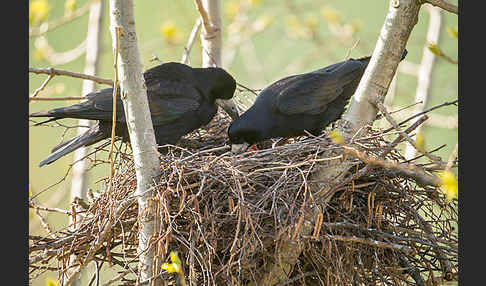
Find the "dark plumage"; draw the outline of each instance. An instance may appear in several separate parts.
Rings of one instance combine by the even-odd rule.
[[[249,145],[271,138],[303,135],[305,130],[314,135],[318,135],[322,129],[341,117],[350,98],[354,93],[369,62],[371,57],[364,57],[357,59],[351,59],[341,62],[307,73],[287,77],[279,80],[262,90],[251,107],[229,126],[228,133],[233,153],[239,153],[245,151]],[[402,60],[407,53],[405,49]]]
[[[237,108],[231,100],[236,88],[236,83],[233,77],[221,68],[193,68],[180,63],[170,62],[152,68],[144,72],[144,76],[148,99],[155,136],[158,145],[175,144],[181,137],[198,128],[209,123],[217,111],[217,104],[221,105],[234,121],[238,117]],[[39,166],[49,164],[63,156],[83,146],[87,146],[106,138],[111,138],[113,102],[112,98],[113,88],[105,88],[86,95],[87,101],[67,107],[57,108],[49,111],[30,114],[30,117],[53,117],[41,123],[64,118],[74,118],[98,120],[96,124],[83,134],[60,144],[53,148],[51,153]],[[128,141],[129,137],[122,100],[118,96],[116,111],[116,136],[120,136],[124,142]]]

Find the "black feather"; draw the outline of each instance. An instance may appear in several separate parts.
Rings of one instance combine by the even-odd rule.
[[[232,76],[220,68],[194,68],[180,63],[170,62],[152,68],[144,72],[144,76],[152,122],[154,126],[154,131],[158,145],[175,144],[181,137],[198,128],[208,123],[215,115],[218,107],[215,103],[215,99],[231,99],[236,88],[236,83]],[[53,117],[45,122],[66,118],[72,118],[98,120],[97,124],[91,128],[87,132],[57,146],[51,151],[54,152],[39,165],[42,166],[50,163],[82,146],[90,145],[111,136],[113,109],[112,88],[105,88],[86,95],[87,100],[81,103],[66,107],[57,108],[46,112],[31,113],[29,117]],[[128,142],[129,138],[122,100],[118,97],[116,111],[116,128],[115,135]]]
[[[246,143],[250,145],[271,138],[303,135],[307,131],[317,136],[322,129],[341,117],[349,100],[354,93],[371,58],[367,57],[346,60],[311,72],[286,77],[275,82],[262,90],[251,107],[229,126],[228,133],[231,144],[239,144]],[[404,50],[403,59],[408,51]]]

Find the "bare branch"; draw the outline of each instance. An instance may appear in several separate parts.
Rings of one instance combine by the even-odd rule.
[[[181,62],[181,63],[186,64],[188,63],[189,59],[189,55],[196,37],[200,29],[202,23],[201,18],[198,18],[198,19],[194,25],[194,27],[193,27],[187,43],[185,47],[184,48],[185,51],[182,57]]]
[[[84,74],[73,72],[58,69],[52,68],[39,68],[29,67],[29,72],[30,72],[38,74],[43,74],[61,76],[67,76],[84,79],[94,81],[97,83],[102,84],[113,86],[113,81],[110,79],[105,79],[100,77]]]
[[[430,4],[441,8],[449,12],[456,14],[458,14],[458,7],[452,4],[445,0],[424,0],[424,2],[426,2]]]
[[[49,82],[54,76],[52,74],[48,76],[48,77],[39,88],[36,89],[32,95],[32,96],[29,97],[29,102],[36,98],[36,97],[40,91],[41,91],[46,87]]]
[[[50,45],[46,37],[42,36],[35,40],[35,46],[38,50],[42,52],[43,56],[47,62],[52,65],[62,65],[66,64],[75,60],[81,56],[86,52],[86,39],[78,45],[72,49],[65,52],[56,52],[54,48]]]
[[[89,11],[92,2],[101,1],[99,0],[94,0],[87,3],[82,7],[63,17],[49,22],[42,23],[41,25],[29,28],[29,37],[42,35],[47,32],[52,30],[76,19],[80,17]]]

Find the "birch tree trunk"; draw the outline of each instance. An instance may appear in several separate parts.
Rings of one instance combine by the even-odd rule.
[[[102,5],[101,1],[95,2],[91,5],[88,23],[87,39],[86,44],[86,62],[83,74],[95,75],[97,68],[99,55],[100,29],[101,25]],[[88,175],[85,171],[86,167],[85,160],[80,160],[87,155],[89,150],[89,146],[79,148],[74,151],[74,162],[79,161],[72,167],[71,200],[72,203],[75,198],[86,199],[86,182]],[[82,87],[82,95],[85,95],[95,90],[96,84],[94,81],[88,80],[83,80]],[[89,127],[84,126],[91,126],[92,120],[80,119],[77,124],[81,125],[77,129],[77,135],[83,134]]]
[[[435,56],[428,48],[428,43],[434,43],[438,45],[441,27],[442,9],[429,4],[425,4],[430,16],[427,35],[422,58],[418,71],[417,78],[417,85],[415,102],[423,102],[414,108],[414,113],[418,113],[424,111],[428,103],[430,97],[428,93],[433,69],[435,62]],[[418,151],[408,142],[406,142],[405,153],[405,158],[408,160],[414,158]],[[423,124],[417,127],[415,133],[418,134],[422,130]]]
[[[383,103],[390,84],[393,78],[411,32],[418,20],[420,5],[419,1],[413,0],[390,0],[388,11],[369,64],[355,93],[349,107],[348,111],[344,114],[339,126],[340,131],[344,138],[350,139],[355,134],[364,132],[363,127],[373,122],[377,114],[376,102]],[[302,212],[303,222],[301,227],[295,235],[289,234],[285,237],[281,238],[278,244],[277,260],[267,265],[264,274],[258,283],[250,283],[250,285],[274,285],[287,279],[304,247],[295,239],[302,235],[308,235],[312,234],[315,216],[322,211],[318,206],[310,204],[305,208],[311,211]],[[311,175],[310,180],[316,182],[310,186],[310,192],[315,195],[319,192],[324,195],[318,197],[329,201],[333,195],[325,196],[330,187],[329,183],[331,179],[340,179],[351,164],[345,161],[336,160],[323,163]]]
[[[102,2],[98,1],[91,4],[90,8],[87,33],[86,46],[86,56],[84,74],[95,75],[97,68],[99,55],[101,19],[103,8]],[[72,204],[76,198],[85,200],[87,196],[86,186],[86,182],[88,178],[88,174],[86,171],[86,162],[82,159],[89,153],[90,147],[82,147],[74,151],[74,157],[73,161],[76,162],[72,167],[72,174],[70,200]],[[94,81],[88,80],[83,80],[82,87],[82,95],[85,95],[95,90],[96,85]],[[92,121],[84,119],[79,119],[78,122],[77,135],[83,134],[89,127],[92,123]],[[76,214],[75,222],[80,222],[83,216]],[[79,278],[73,281],[72,285],[75,286],[79,285]],[[70,264],[74,263],[76,257],[74,254],[71,258]],[[70,216],[70,225],[72,225],[74,221],[73,217]],[[75,231],[74,224],[72,230]],[[76,213],[80,212],[77,209]]]
[[[139,281],[146,281],[156,274],[160,269],[159,263],[154,263],[155,253],[155,247],[150,244],[150,238],[160,231],[160,218],[157,214],[154,207],[148,207],[150,198],[155,194],[151,188],[158,179],[159,173],[159,160],[156,152],[157,148],[147,97],[147,92],[142,72],[142,67],[140,59],[134,17],[133,0],[110,0],[110,26],[113,48],[116,48],[117,27],[121,27],[121,34],[119,40],[119,46],[118,61],[119,65],[118,70],[120,82],[120,95],[123,102],[133,155],[137,181],[137,188],[135,193],[138,197],[139,225],[140,232],[138,249],[139,259]]]
[[[222,41],[221,12],[221,4],[220,0],[202,0],[202,7],[205,11],[200,11],[203,21],[201,36],[202,52],[202,67],[221,67],[222,65],[221,59]]]

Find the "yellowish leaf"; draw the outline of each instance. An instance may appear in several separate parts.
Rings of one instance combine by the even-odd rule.
[[[429,43],[428,45],[428,49],[433,53],[438,56],[442,56],[443,54],[439,47],[434,43]]]
[[[176,264],[180,266],[181,264],[181,262],[178,256],[177,252],[171,251],[170,255],[171,261],[174,264]]]
[[[249,0],[250,7],[254,7],[260,5],[261,1],[262,0]]]
[[[240,9],[240,5],[238,1],[231,1],[227,3],[224,10],[228,18],[232,19],[238,14]]]
[[[171,43],[173,43],[177,41],[179,36],[179,30],[175,24],[174,22],[169,20],[169,21],[164,22],[160,27],[160,32],[163,38],[167,41]]]
[[[43,51],[39,49],[35,49],[33,53],[33,58],[38,61],[44,60],[45,58],[45,56],[44,51]]]
[[[170,273],[178,273],[180,272],[180,268],[175,264],[172,263],[168,264],[170,263],[166,263],[162,264],[161,268],[169,272]]]
[[[317,27],[319,22],[316,16],[314,15],[309,15],[311,16],[307,16],[304,20],[305,25],[311,29],[311,30],[315,30]]]
[[[47,0],[35,0],[29,3],[29,20],[30,18],[32,23],[38,23],[43,20],[47,17],[50,9],[50,6]]]
[[[458,197],[458,183],[457,179],[454,174],[450,171],[449,170],[445,170],[440,172],[439,176],[440,180],[440,188],[442,189],[446,196],[446,201],[449,202],[454,198]]]
[[[59,284],[57,280],[51,278],[47,278],[46,281],[46,286],[58,286]]]
[[[335,8],[327,7],[322,7],[321,10],[321,14],[327,22],[332,23],[337,23],[339,20],[339,16],[337,10],[333,9]]]
[[[340,145],[344,144],[344,139],[340,134],[338,130],[334,129],[328,133],[328,135],[334,143]]]
[[[33,195],[31,190],[31,186],[29,183],[28,189],[29,193],[29,197],[31,197]]]
[[[425,150],[425,137],[423,133],[424,132],[419,132],[416,136],[415,143],[420,152]]]
[[[70,14],[68,13],[72,13],[75,9],[77,5],[77,4],[76,0],[66,0],[65,3],[65,7],[64,5],[65,11],[65,13]]]
[[[452,27],[447,27],[447,32],[453,37],[457,39],[458,39],[458,33],[457,29],[456,29]]]

